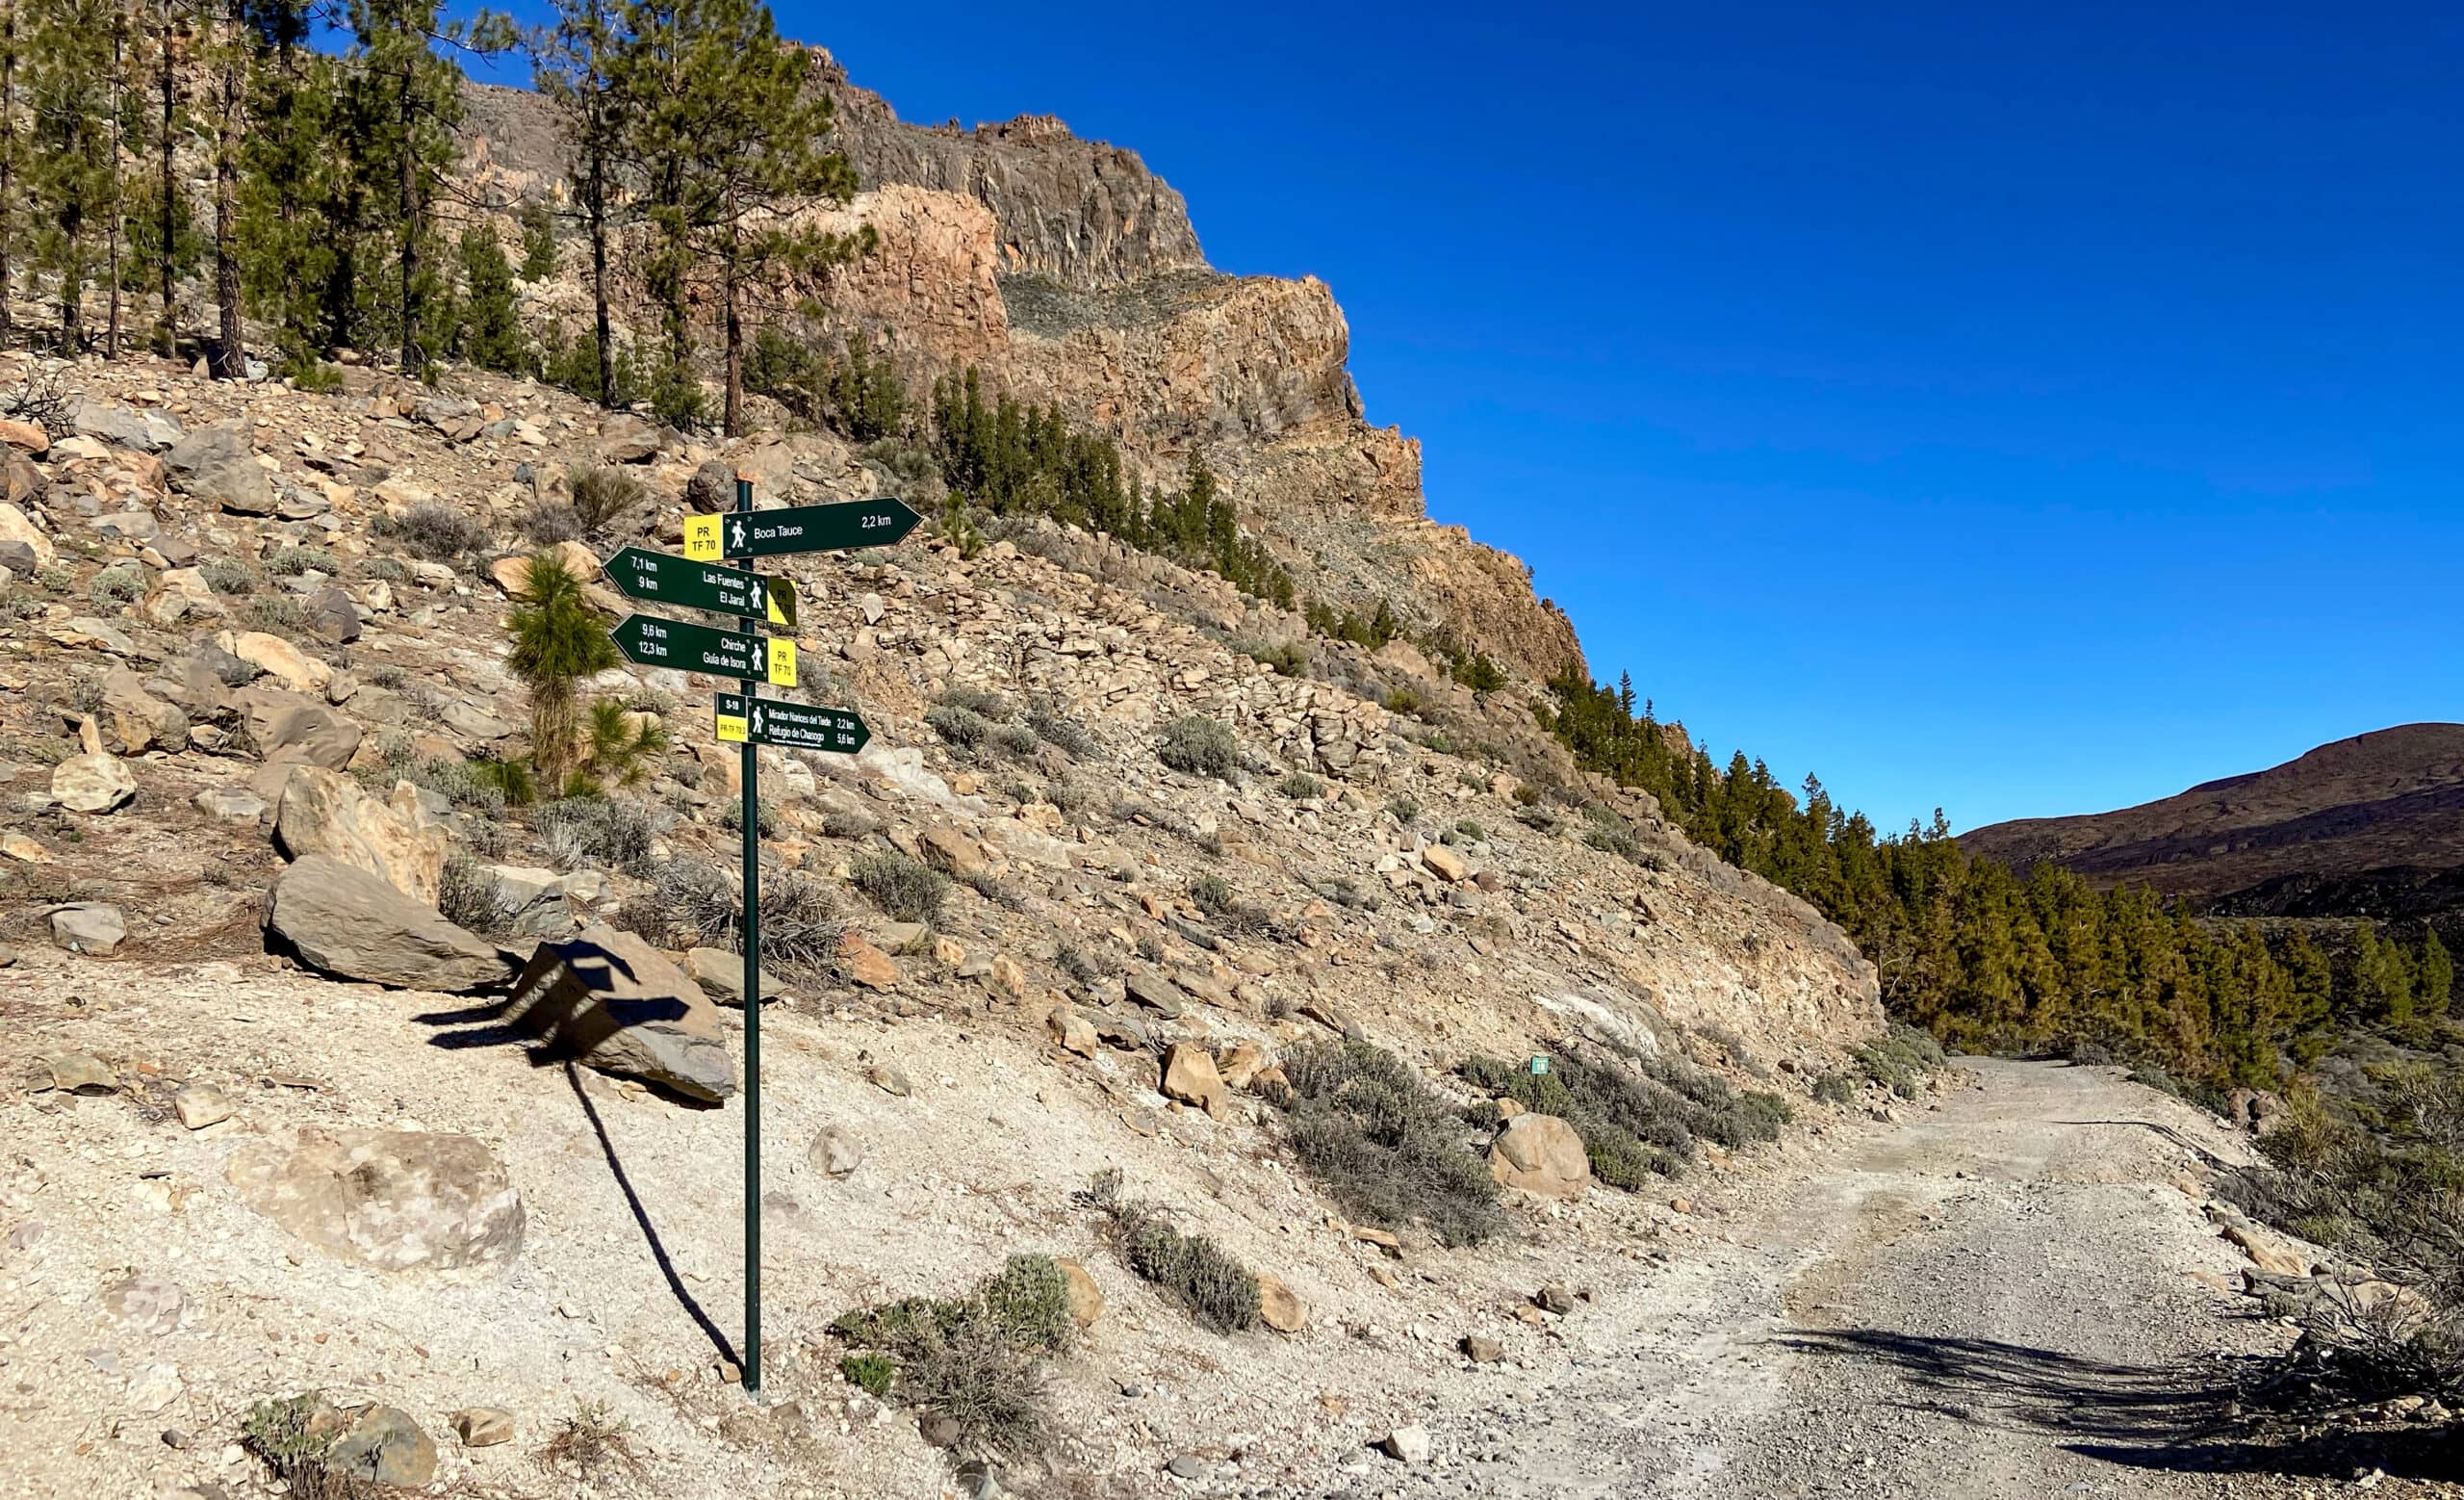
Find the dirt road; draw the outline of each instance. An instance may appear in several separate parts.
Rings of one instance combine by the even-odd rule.
[[[1958,1089],[1900,1125],[1751,1187],[1713,1231],[1642,1284],[1611,1292],[1567,1321],[1572,1365],[1538,1377],[1500,1375],[1494,1400],[1436,1433],[1443,1469],[1372,1476],[1362,1493],[1428,1496],[1902,1497],[2201,1496],[2256,1493],[2208,1436],[2234,1354],[2272,1349],[2281,1334],[2190,1272],[2230,1277],[2241,1263],[2174,1181],[2204,1161],[2241,1161],[2246,1148],[2207,1116],[2099,1070],[1975,1060],[1961,1064],[1981,1086]]]

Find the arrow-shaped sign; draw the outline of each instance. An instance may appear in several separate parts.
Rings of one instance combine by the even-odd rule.
[[[610,581],[628,597],[726,613],[790,629],[797,625],[797,594],[792,581],[724,568],[716,568],[629,546],[615,554],[605,565]]]
[[[819,505],[686,516],[684,527],[686,558],[701,561],[860,548],[892,544],[904,538],[922,521],[920,515],[898,499],[879,499]]]
[[[629,660],[645,665],[672,667],[732,678],[765,681],[773,685],[793,686],[797,682],[795,642],[785,638],[772,639],[632,613],[610,633],[617,646]]]
[[[783,747],[847,754],[859,753],[869,740],[869,729],[856,713],[848,710],[823,708],[731,693],[718,693],[715,702],[717,738],[724,742],[768,744]]]

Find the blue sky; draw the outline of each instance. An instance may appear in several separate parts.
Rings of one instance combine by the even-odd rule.
[[[2464,20],[2405,7],[2154,6],[1294,7],[807,7],[790,1],[782,31],[824,44],[913,121],[1057,113],[1080,133],[1135,148],[1187,196],[1209,259],[1227,271],[1324,277],[1347,311],[1369,418],[1423,439],[1431,513],[1532,562],[1540,589],[1567,608],[1603,680],[1623,671],[1722,758],[1742,746],[1792,782],[1810,770],[1886,827],[1944,806],[1956,826],[2135,803],[2392,722],[2464,718]]]

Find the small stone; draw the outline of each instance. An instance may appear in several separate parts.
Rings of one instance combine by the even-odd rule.
[[[262,820],[268,806],[264,800],[245,789],[207,789],[198,793],[192,802],[199,812],[222,821],[252,825]]]
[[[138,790],[136,779],[121,761],[104,750],[64,759],[54,769],[51,782],[53,799],[70,811],[90,814],[110,813],[130,801]]]
[[[329,1472],[351,1474],[383,1485],[403,1487],[423,1487],[436,1477],[437,1453],[433,1442],[409,1414],[394,1407],[378,1405],[363,1409],[325,1457],[322,1464]]]
[[[848,932],[841,937],[837,952],[842,970],[851,981],[866,988],[880,990],[894,987],[901,977],[897,965],[886,955],[858,933]]]
[[[1059,1257],[1055,1261],[1065,1280],[1067,1305],[1073,1321],[1081,1330],[1091,1326],[1102,1316],[1106,1304],[1099,1287],[1083,1263],[1073,1257]]]
[[[1575,1309],[1576,1300],[1571,1290],[1561,1284],[1553,1283],[1540,1287],[1531,1300],[1536,1306],[1548,1312],[1560,1315],[1570,1314]]]
[[[1418,1424],[1408,1424],[1395,1429],[1377,1443],[1378,1448],[1392,1458],[1407,1464],[1424,1462],[1432,1456],[1434,1442],[1425,1428]]]
[[[1189,1043],[1174,1043],[1164,1059],[1160,1091],[1172,1099],[1203,1108],[1211,1115],[1220,1113],[1225,1101],[1225,1089],[1212,1057],[1202,1047]]]
[[[1065,1049],[1085,1057],[1094,1057],[1100,1047],[1100,1036],[1092,1022],[1066,1006],[1054,1008],[1047,1019],[1047,1024],[1055,1039]]]
[[[1167,1471],[1176,1477],[1187,1480],[1197,1480],[1210,1478],[1214,1471],[1214,1464],[1209,1461],[1196,1455],[1183,1454],[1173,1458],[1166,1465]]]
[[[838,1126],[829,1125],[817,1132],[808,1150],[808,1164],[833,1178],[845,1178],[859,1169],[863,1159],[862,1150],[853,1137]]]
[[[941,1412],[926,1411],[918,1416],[918,1432],[923,1441],[929,1446],[941,1449],[955,1448],[962,1437],[963,1429],[957,1419]]]
[[[896,1098],[908,1098],[911,1096],[912,1086],[907,1074],[897,1067],[884,1064],[873,1064],[866,1070],[867,1080]]]
[[[1308,1314],[1299,1298],[1273,1274],[1262,1271],[1257,1273],[1261,1303],[1261,1318],[1271,1330],[1288,1334],[1300,1332],[1307,1326]]]
[[[54,943],[63,949],[93,956],[108,956],[115,953],[127,937],[126,919],[119,907],[106,903],[81,902],[55,908],[50,917]]]
[[[27,864],[47,865],[55,862],[55,857],[37,841],[21,833],[12,832],[0,836],[0,855]]]
[[[1503,1358],[1503,1349],[1502,1343],[1495,1339],[1476,1334],[1466,1334],[1460,1341],[1460,1347],[1467,1359],[1476,1364],[1499,1363]]]
[[[117,1089],[117,1079],[109,1068],[91,1054],[71,1053],[50,1059],[49,1066],[55,1090],[74,1094],[96,1095],[112,1093]]]
[[[174,1109],[183,1126],[192,1131],[231,1119],[233,1112],[231,1102],[221,1090],[210,1084],[190,1082],[174,1094]]]
[[[450,1417],[450,1425],[465,1448],[475,1448],[499,1445],[509,1441],[515,1436],[515,1422],[511,1413],[501,1409],[478,1407],[456,1410]]]
[[[114,1326],[124,1332],[156,1338],[176,1332],[180,1324],[185,1298],[180,1285],[156,1276],[136,1275],[114,1283],[103,1293],[103,1306]]]

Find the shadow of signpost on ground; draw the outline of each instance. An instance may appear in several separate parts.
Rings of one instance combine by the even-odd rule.
[[[633,1187],[599,1112],[583,1087],[578,1066],[568,1060],[564,1066],[568,1083],[591,1124],[615,1182],[624,1197],[673,1296],[712,1343],[715,1350],[732,1366],[741,1367],[741,1358],[734,1346],[705,1310],[681,1280],[643,1203]]]
[[[2187,1473],[2268,1473],[2349,1479],[2357,1467],[2382,1467],[2395,1476],[2451,1480],[2464,1473],[2464,1454],[2437,1428],[2363,1435],[2340,1429],[2314,1437],[2253,1417],[2245,1399],[2278,1363],[2255,1355],[2192,1366],[2131,1365],[2001,1341],[1920,1335],[1875,1330],[1794,1331],[1774,1340],[1796,1354],[1879,1363],[1891,1367],[1925,1396],[1916,1406],[1979,1427],[2065,1435],[2068,1451],[2126,1467]]]

